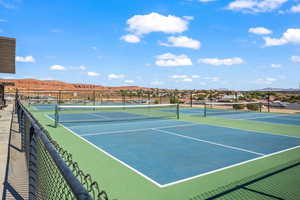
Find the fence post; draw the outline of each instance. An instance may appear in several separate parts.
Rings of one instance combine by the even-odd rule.
[[[178,102],[176,107],[177,109],[176,108],[177,116],[177,120],[179,120],[179,113],[180,115],[179,108],[179,104]]]
[[[147,96],[148,100],[148,104],[151,104],[150,92],[149,90]]]
[[[194,106],[193,105],[193,91],[191,91],[190,96],[190,107]]]
[[[268,93],[267,100],[268,113],[269,111],[270,113],[270,93]]]

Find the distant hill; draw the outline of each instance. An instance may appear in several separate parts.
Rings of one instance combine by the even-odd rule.
[[[26,90],[41,90],[45,91],[66,90],[126,90],[130,89],[131,90],[136,89],[134,90],[142,89],[146,90],[149,88],[145,88],[136,86],[128,86],[112,87],[108,87],[99,85],[89,84],[69,83],[64,82],[60,81],[50,80],[25,79],[0,79],[0,82],[11,83],[15,84],[13,85],[15,86],[9,86],[8,85],[7,90],[13,90],[16,88]]]
[[[300,89],[288,88],[289,89],[281,88],[263,88],[265,89],[260,89],[256,91],[278,91],[291,92],[300,91]]]

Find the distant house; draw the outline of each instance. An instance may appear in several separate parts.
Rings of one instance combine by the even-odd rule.
[[[237,98],[244,97],[243,94],[231,95],[226,95],[226,94],[222,96],[219,101],[231,101],[236,99]]]

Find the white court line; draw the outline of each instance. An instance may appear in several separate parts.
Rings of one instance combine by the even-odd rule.
[[[190,122],[191,123],[197,123],[201,125],[213,126],[214,127],[220,127],[230,129],[236,130],[240,130],[244,132],[251,132],[261,134],[265,134],[277,136],[284,137],[300,139],[300,137],[295,136],[283,135],[285,133],[280,133],[278,134],[266,132],[255,130],[244,129],[240,128],[232,127],[225,126],[221,124],[214,124],[216,125],[208,124],[204,123],[199,121],[200,122]],[[261,123],[265,123],[270,124],[269,122],[259,122]],[[282,125],[284,125],[291,126],[286,124],[281,124]],[[189,122],[189,121],[183,121],[185,122]],[[272,124],[274,124],[273,122]]]
[[[95,113],[85,113],[85,114],[93,116],[100,117],[104,119],[110,119],[101,115],[99,115]],[[80,122],[80,121],[79,120],[79,122]]]
[[[88,127],[98,126],[100,125],[101,127],[106,126],[110,126],[113,124],[111,123],[101,123],[93,125],[89,124]],[[155,120],[143,121],[143,123],[155,123],[153,122],[157,123],[159,121],[159,122],[166,121],[171,121],[170,119],[166,119],[166,120]],[[133,120],[129,122],[124,123],[126,122],[122,121],[122,125],[138,123],[138,125],[141,121],[138,120],[138,121]],[[74,126],[72,124],[71,128],[78,128],[82,127],[86,128],[87,126],[88,125],[84,125]],[[190,123],[192,123],[191,121]],[[115,125],[114,123],[113,125]]]
[[[115,160],[128,168],[138,174],[143,177],[157,186],[161,188],[164,186],[160,184],[154,180],[147,176],[141,172],[134,168],[122,161],[117,158],[98,146],[92,143],[86,139],[82,137],[68,128],[63,125],[62,125],[64,128],[72,133],[80,139],[86,142],[90,145],[97,149],[106,155],[114,160]]]
[[[268,116],[256,117],[250,118],[252,117],[248,118],[238,119],[239,120],[248,120],[249,118],[249,120],[253,119],[268,118],[275,118],[280,117],[289,116],[291,115],[272,115]],[[293,119],[291,120],[296,120],[294,119]]]
[[[192,180],[193,179],[197,178],[214,173],[221,171],[238,166],[248,163],[253,161],[262,159],[268,157],[285,152],[291,150],[298,148],[300,148],[300,146],[296,146],[294,147],[280,151],[276,152],[252,159],[238,163],[214,170],[204,173],[198,175],[183,179],[166,184],[162,185],[162,188],[167,187],[180,183]]]
[[[298,146],[280,151],[276,152],[263,156],[253,159],[238,163],[228,166],[211,171],[204,173],[191,177],[172,182],[171,182],[167,184],[160,184],[154,180],[142,173],[136,169],[130,166],[129,165],[110,154],[98,146],[94,145],[94,144],[87,140],[68,128],[61,124],[62,127],[69,131],[80,139],[84,141],[100,151],[104,153],[104,154],[122,164],[128,168],[133,171],[160,188],[164,188],[167,187],[180,183],[184,182],[200,177],[214,173],[237,166],[241,165],[257,160],[275,155],[281,153],[294,149],[299,148],[300,146]]]
[[[141,129],[134,129],[115,131],[110,131],[98,133],[94,133],[81,135],[82,136],[89,136],[106,135],[122,133],[131,132],[145,131],[150,130],[154,130],[154,128],[143,128]],[[185,124],[183,125],[177,125],[169,126],[157,127],[158,129],[169,128],[183,127],[196,126],[200,124]]]
[[[155,130],[159,132],[165,133],[170,135],[174,135],[180,137],[192,140],[200,142],[202,142],[223,147],[232,149],[245,152],[258,155],[260,156],[264,156],[265,154],[260,153],[253,151],[248,150],[241,148],[228,145],[226,145],[214,142],[209,141],[196,138],[175,133],[170,131],[161,130],[156,128],[152,128],[152,130]]]
[[[38,107],[31,105],[30,104],[29,108],[32,107],[34,111],[35,110],[37,111],[40,110],[36,108]]]
[[[300,137],[295,136],[291,136],[279,134],[264,132],[254,130],[250,130],[238,128],[229,127],[222,125],[216,125],[206,124],[202,122],[192,122],[180,120],[182,122],[190,123],[192,126],[192,124],[206,126],[221,127],[229,129],[238,130],[240,130],[246,132],[251,132],[261,134],[265,134],[272,135],[276,136],[283,137],[293,138],[300,139]],[[72,126],[71,128],[83,127],[86,128],[86,124],[85,126]],[[45,114],[47,117],[53,121],[55,121],[47,114]],[[106,125],[111,126],[111,124],[104,124],[100,126],[105,126]],[[131,124],[134,122],[129,122],[127,123],[121,123],[124,124]],[[100,125],[88,125],[89,127],[92,126],[98,126]],[[170,121],[170,119],[166,120],[160,120],[163,121]],[[154,122],[158,123],[156,122],[158,121],[151,121],[151,123]],[[149,122],[146,123],[150,123],[150,120]],[[61,125],[63,126],[62,123]]]

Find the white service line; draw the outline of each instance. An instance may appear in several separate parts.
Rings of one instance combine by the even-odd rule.
[[[228,145],[226,145],[214,142],[209,141],[196,138],[188,136],[183,135],[168,131],[162,130],[156,128],[152,128],[152,130],[156,130],[156,131],[168,134],[173,135],[180,137],[186,138],[187,139],[194,140],[200,142],[202,142],[214,145],[221,146],[223,147],[232,149],[245,152],[258,155],[260,156],[264,156],[265,154],[260,153],[253,151],[248,150],[241,148]]]
[[[110,126],[113,124],[109,123],[107,124],[99,122],[99,124],[92,125],[90,124],[89,123],[88,127],[99,126],[103,127],[104,126]],[[159,121],[159,122],[166,121],[171,121],[170,119],[166,119],[166,120],[155,120],[143,121],[143,123],[157,123]],[[137,120],[138,121],[132,120],[128,122],[122,122],[122,125],[127,124],[132,124],[136,123],[140,124],[141,121]],[[71,128],[78,128],[82,127],[86,128],[87,126],[88,125],[84,125],[74,126],[72,124]]]
[[[252,117],[248,118],[238,119],[239,120],[249,120],[253,119],[268,118],[275,118],[285,116],[291,116],[289,115],[272,115],[268,116],[256,117],[250,118]]]
[[[204,176],[210,174],[214,173],[227,169],[244,164],[257,160],[259,160],[263,158],[268,157],[284,152],[298,148],[300,148],[300,146],[297,146],[287,149],[262,156],[258,157],[259,158],[252,159],[221,168],[194,176],[183,179],[165,184],[160,184],[146,175],[134,168],[107,152],[103,149],[84,138],[76,133],[70,129],[61,124],[62,127],[69,131],[80,139],[84,141],[92,146],[105,154],[109,157],[113,159],[122,164],[134,172],[140,175],[155,185],[161,188],[169,187],[170,186],[180,183],[192,180],[196,178]]]
[[[154,128],[144,128],[140,129],[134,129],[128,130],[112,131],[98,133],[94,133],[81,135],[79,136],[90,136],[105,135],[116,134],[120,133],[135,132],[141,131],[154,130]],[[170,126],[158,127],[158,129],[169,128],[183,127],[196,126],[200,124],[185,124],[183,125],[176,125]]]
[[[300,148],[300,146],[296,146],[294,147],[280,151],[265,155],[266,156],[262,156],[252,159],[248,160],[238,163],[221,168],[204,173],[190,177],[183,179],[177,181],[171,182],[167,184],[162,185],[163,189],[165,187],[167,187],[180,183],[192,180],[196,178],[198,178],[204,176],[221,171],[238,166],[248,163],[258,160],[268,157],[278,154],[295,149]]]
[[[90,145],[97,149],[109,157],[116,161],[125,166],[134,172],[145,178],[147,180],[159,187],[161,188],[164,186],[160,184],[146,175],[141,172],[128,164],[114,156],[106,151],[100,147],[94,144],[88,140],[82,137],[70,129],[62,125],[65,129],[69,131],[80,139],[84,141]]]
[[[246,132],[251,132],[255,133],[271,135],[283,137],[293,138],[300,139],[300,135],[299,137],[295,136],[284,135],[283,133],[278,133],[278,134],[266,132],[261,131],[257,130],[253,130],[245,129],[234,127],[230,127],[220,124],[214,124],[216,125],[210,124],[206,124],[203,122],[197,122],[198,124],[203,125],[218,127],[222,127],[224,128],[236,130],[240,130]],[[269,125],[269,122],[262,122],[264,123],[268,123]],[[195,122],[190,122],[193,123],[197,123]],[[283,125],[287,125],[285,124],[280,124]],[[189,121],[184,121],[187,122]]]
[[[99,115],[95,113],[87,113],[85,114],[89,115],[102,118],[105,119],[110,119],[101,115]],[[79,122],[80,122],[80,121],[79,120]]]

